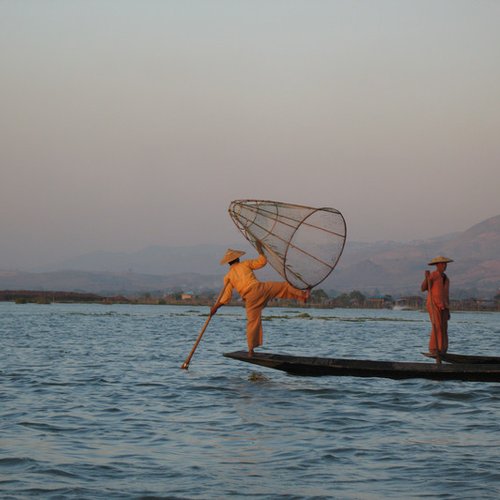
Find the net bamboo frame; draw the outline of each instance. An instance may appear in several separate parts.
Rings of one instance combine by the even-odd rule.
[[[267,200],[246,199],[231,201],[228,212],[236,226],[248,241],[255,247],[259,240],[269,263],[286,281],[296,288],[303,289],[315,287],[327,278],[336,266],[344,248],[347,231],[345,220],[340,211],[330,207],[316,208],[296,204]]]

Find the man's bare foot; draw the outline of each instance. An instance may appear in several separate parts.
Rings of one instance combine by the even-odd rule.
[[[248,352],[248,357],[253,357],[254,353],[253,349],[250,349]]]
[[[306,288],[308,289],[304,290],[304,294],[302,298],[301,297],[301,302],[305,304],[307,303],[310,298],[311,292],[310,288]]]

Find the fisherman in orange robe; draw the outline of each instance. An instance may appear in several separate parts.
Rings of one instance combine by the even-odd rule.
[[[440,256],[431,260],[428,265],[436,265],[436,270],[431,273],[429,270],[425,271],[425,278],[421,285],[421,290],[425,291],[430,289],[427,296],[427,308],[431,321],[432,326],[429,343],[429,352],[434,355],[439,359],[439,354],[446,354],[448,347],[448,321],[450,317],[449,304],[449,293],[450,281],[445,272],[448,263],[454,261],[446,257]]]
[[[305,303],[310,295],[310,290],[298,290],[286,282],[259,282],[252,271],[265,267],[268,258],[263,254],[261,242],[257,242],[257,250],[260,256],[256,259],[240,261],[239,257],[246,253],[239,250],[228,249],[220,263],[221,265],[228,263],[230,267],[229,271],[224,278],[224,292],[211,310],[211,315],[215,314],[219,307],[227,303],[231,300],[233,289],[237,291],[245,302],[247,321],[246,331],[249,357],[253,355],[254,349],[263,344],[263,335],[261,315],[264,308],[272,298],[293,298]]]

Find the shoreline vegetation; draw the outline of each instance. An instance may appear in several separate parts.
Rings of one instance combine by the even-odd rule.
[[[0,301],[20,304],[33,303],[41,304],[62,303],[90,303],[115,304],[161,305],[212,306],[217,296],[217,292],[209,291],[198,294],[179,292],[165,294],[148,292],[139,294],[106,296],[92,293],[57,291],[23,290],[1,290],[0,295]],[[317,289],[312,292],[310,301],[304,305],[291,300],[272,300],[267,307],[332,308],[414,310],[425,310],[425,296],[415,296],[401,297],[396,299],[389,295],[385,295],[381,297],[368,297],[358,291],[331,296],[321,289]],[[482,299],[472,298],[451,300],[450,309],[454,311],[500,311],[500,291],[491,299]],[[239,306],[243,305],[241,298],[233,301],[228,305]]]

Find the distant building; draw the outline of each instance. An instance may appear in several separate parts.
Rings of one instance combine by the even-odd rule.
[[[382,308],[386,307],[386,302],[384,298],[367,298],[365,301],[366,306],[370,308]]]
[[[407,296],[396,300],[394,304],[393,309],[398,310],[410,310],[421,309],[424,304],[424,299],[419,296]]]

